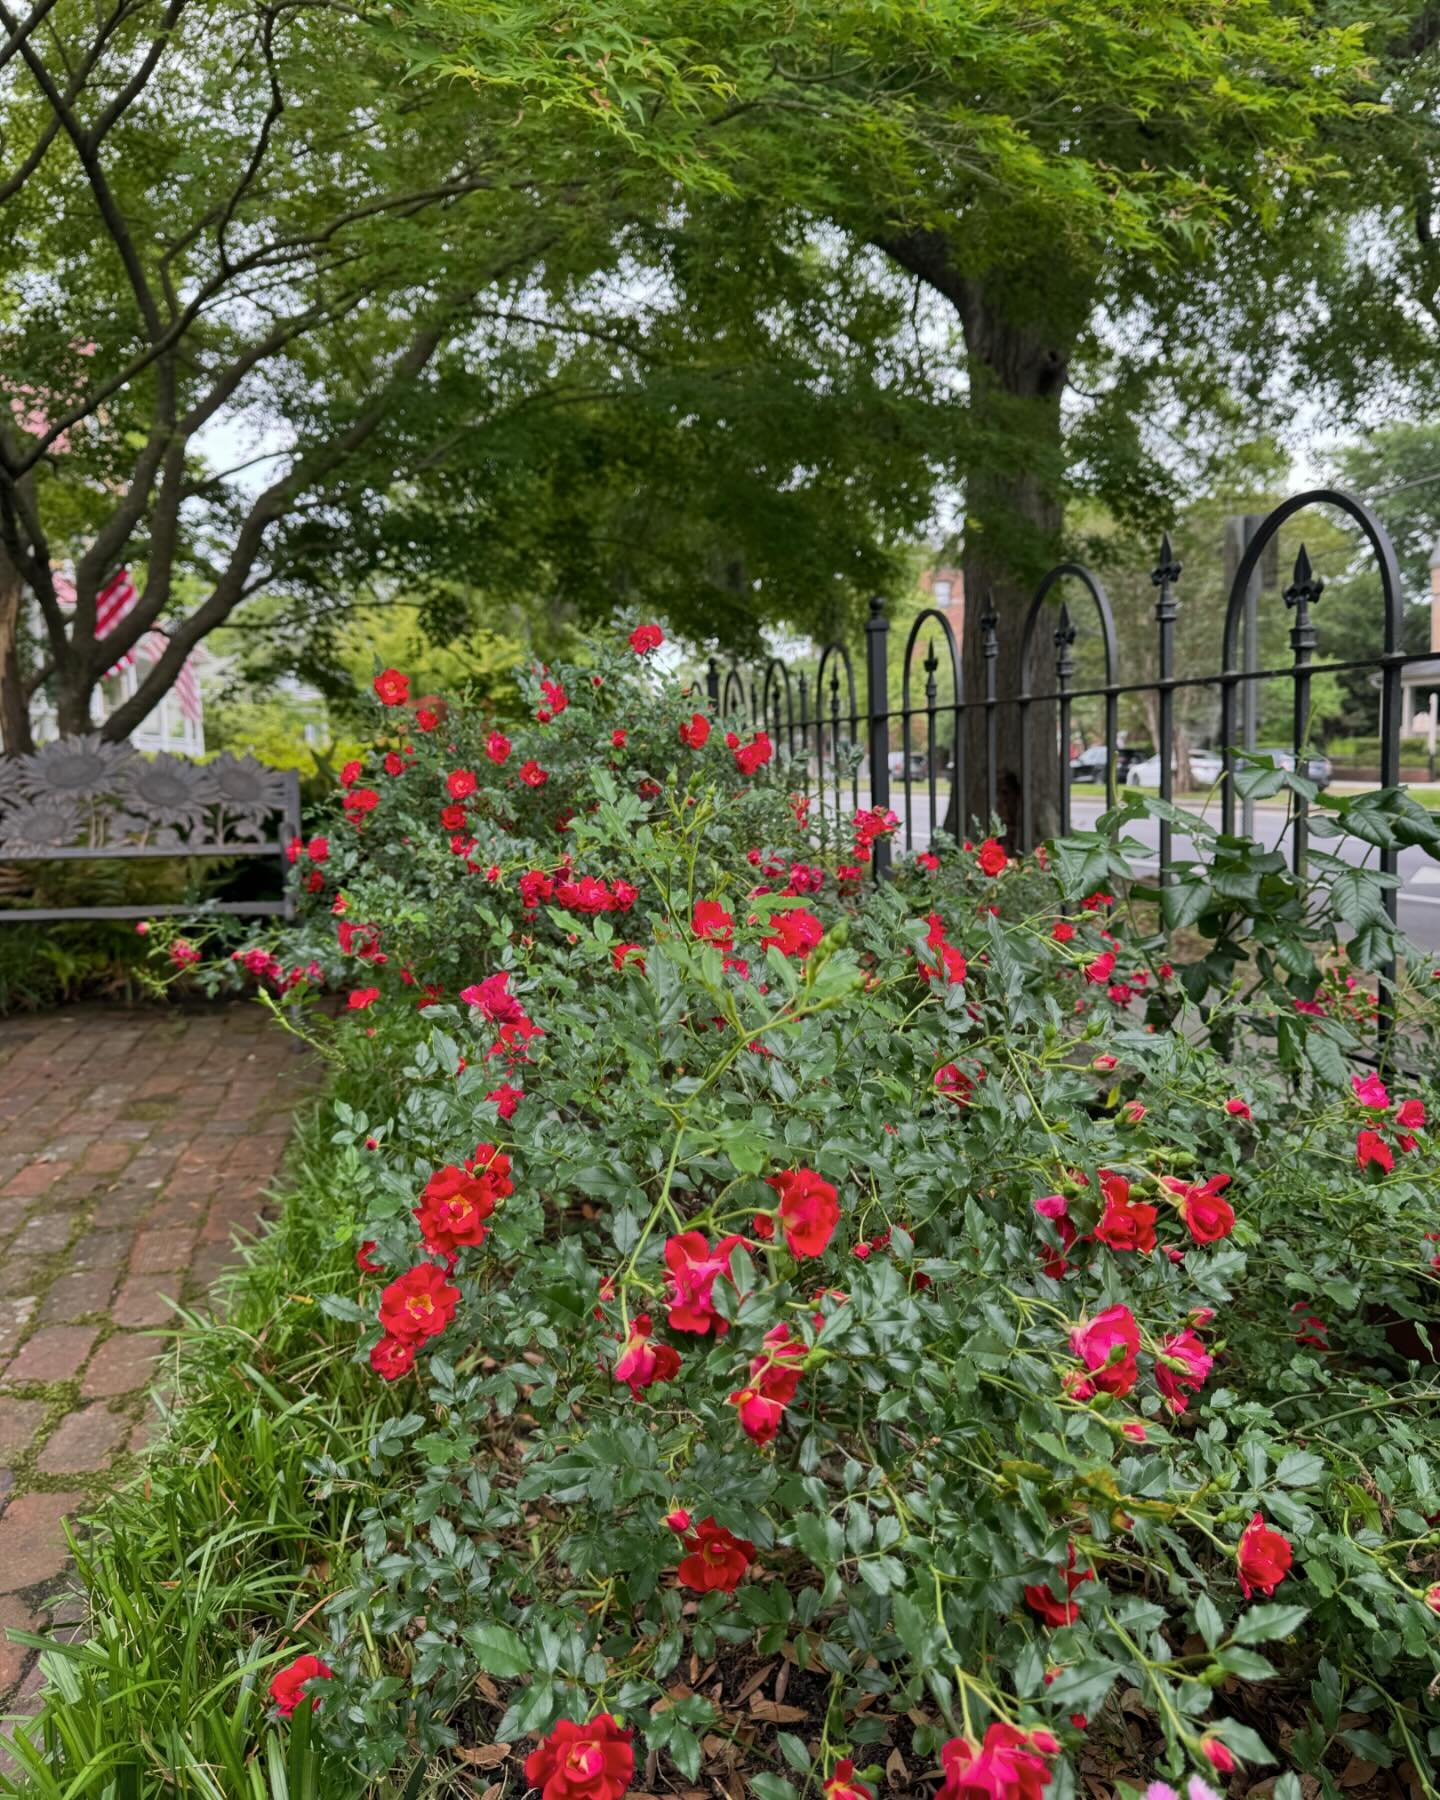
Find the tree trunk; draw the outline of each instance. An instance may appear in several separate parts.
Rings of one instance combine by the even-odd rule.
[[[1020,713],[1010,700],[1027,686],[1046,693],[1055,689],[1055,620],[1048,616],[1037,627],[1029,682],[1022,680],[1020,653],[1024,622],[1037,582],[1061,556],[1065,458],[1060,405],[1072,356],[1089,316],[1092,281],[1086,272],[1065,262],[1060,247],[1044,260],[968,275],[955,264],[948,238],[932,230],[878,237],[878,246],[944,296],[956,310],[964,335],[969,390],[962,461],[966,485],[964,550],[965,607],[962,657],[967,703],[984,700],[986,672],[982,619],[992,604],[998,621],[995,806],[1006,845],[1013,853],[1031,846],[1024,841]],[[1037,703],[1028,710],[1031,775],[1030,842],[1052,835],[1057,827],[1062,763],[1054,704]],[[989,826],[986,723],[983,706],[970,704],[966,714],[966,793],[952,796],[944,828],[959,838]]]
[[[1028,673],[1020,666],[1024,623],[1037,583],[1061,557],[1065,466],[1060,403],[1079,322],[1064,329],[1029,318],[1028,291],[988,280],[966,280],[957,301],[967,348],[970,420],[976,448],[966,479],[964,659],[968,698],[985,695],[984,614],[993,609],[997,625],[995,804],[1007,848],[1015,853],[1056,832],[1062,769],[1068,780],[1068,756],[1058,744],[1056,707],[1040,702],[1028,708],[1031,813],[1028,844],[1023,833],[1021,709],[1005,702],[1026,689],[1048,693],[1055,690],[1055,621],[1048,613],[1037,625]],[[982,708],[968,710],[966,824],[988,825],[986,722]]]
[[[56,682],[57,730],[59,736],[66,737],[85,734],[95,729],[92,713],[92,703],[95,684],[83,668],[78,654],[73,650],[57,671]]]
[[[23,669],[20,657],[20,625],[25,588],[19,574],[4,552],[0,549],[0,744],[6,757],[30,753],[34,748]]]

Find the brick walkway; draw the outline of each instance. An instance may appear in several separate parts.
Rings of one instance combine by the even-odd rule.
[[[149,1432],[146,1389],[165,1350],[172,1300],[197,1300],[231,1255],[233,1233],[255,1228],[282,1158],[294,1107],[306,1095],[311,1066],[258,1007],[238,1005],[199,1013],[78,1008],[56,1015],[0,1021],[0,1714],[22,1710],[41,1682],[30,1651],[7,1640],[6,1628],[35,1630],[76,1621],[75,1600],[66,1595],[63,1522],[132,1470]]]

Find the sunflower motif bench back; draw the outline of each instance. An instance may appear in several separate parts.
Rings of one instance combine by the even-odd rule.
[[[286,846],[301,829],[298,773],[271,769],[248,757],[221,756],[203,765],[168,755],[149,756],[90,735],[56,741],[29,755],[0,760],[0,872],[23,864],[99,863],[142,859],[257,858],[274,860],[279,873],[274,899],[48,906],[0,904],[0,922],[141,918],[165,915],[293,916],[294,898],[286,874]]]

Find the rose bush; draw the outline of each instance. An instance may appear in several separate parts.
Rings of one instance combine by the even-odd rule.
[[[767,1800],[818,1792],[1064,1800],[1079,1771],[1225,1786],[1281,1773],[1283,1799],[1367,1763],[1428,1794],[1440,1752],[1440,1437],[1437,1095],[1396,1060],[1434,1047],[1433,994],[1414,989],[1376,1069],[1367,968],[1393,941],[1373,919],[1349,958],[1294,883],[1231,843],[1179,881],[1191,954],[1167,949],[1111,824],[1020,862],[995,841],[935,847],[877,886],[866,865],[892,819],[824,810],[764,733],[728,733],[648,668],[659,636],[641,628],[588,668],[527,676],[532,725],[509,739],[461,707],[413,711],[399,671],[376,681],[394,727],[370,761],[350,768],[322,858],[296,853],[314,911],[279,966],[325,968],[351,1001],[326,1042],[349,1070],[333,1133],[364,1214],[354,1219],[355,1295],[327,1300],[388,1405],[363,1463],[315,1456],[318,1489],[355,1492],[363,1546],[314,1620],[313,1730],[359,1773],[478,1748],[551,1800],[692,1787],[703,1772]],[[1379,798],[1363,816],[1424,837],[1404,797]]]

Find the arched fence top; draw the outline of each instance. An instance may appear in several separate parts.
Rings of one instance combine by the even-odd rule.
[[[783,694],[785,717],[783,726],[788,736],[794,736],[795,714],[792,687],[788,668],[780,658],[771,656],[766,663],[761,684],[761,723],[765,729],[779,733],[782,727],[778,704],[772,719],[771,702],[772,693]]]
[[[853,721],[859,718],[856,681],[852,659],[846,646],[836,640],[824,646],[817,669],[815,702],[817,718],[834,717],[848,718]],[[839,677],[833,665],[837,658],[844,671],[849,701],[849,712],[838,711]],[[830,700],[825,700],[827,668],[830,672]]]
[[[914,651],[922,629],[929,621],[939,626],[948,648],[955,701],[963,704],[964,692],[962,664],[953,629],[948,618],[936,608],[928,607],[919,613],[913,623],[905,644],[902,669],[902,706],[909,710]]]
[[[1022,634],[1019,667],[1020,691],[1015,698],[1022,703],[1030,698],[1030,666],[1035,633],[1042,609],[1052,592],[1062,581],[1077,580],[1091,596],[1099,619],[1105,664],[1105,686],[1114,686],[1117,680],[1117,640],[1112,607],[1103,584],[1095,574],[1082,564],[1067,562],[1054,567],[1043,577],[1036,590],[1027,613]],[[1068,609],[1062,604],[1062,616],[1068,618]]]
[[[1223,632],[1222,661],[1225,674],[1238,674],[1236,663],[1237,638],[1245,607],[1247,590],[1267,545],[1285,523],[1300,512],[1316,506],[1328,506],[1344,513],[1358,525],[1369,543],[1379,566],[1384,610],[1384,655],[1397,655],[1402,648],[1404,607],[1397,557],[1388,532],[1373,511],[1357,497],[1342,489],[1316,488],[1288,498],[1266,515],[1242,555],[1230,590]]]

